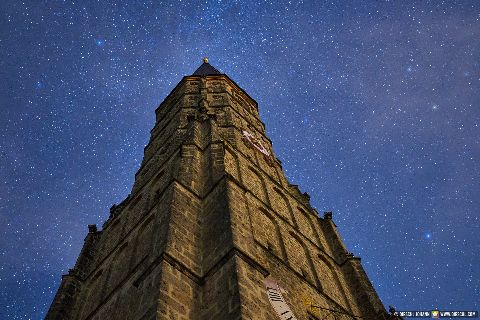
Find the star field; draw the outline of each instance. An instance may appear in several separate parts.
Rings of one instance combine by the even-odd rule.
[[[479,1],[133,1],[118,3],[103,1],[4,1],[0,5],[0,319],[43,319],[62,277],[75,263],[89,224],[103,224],[112,204],[121,202],[129,193],[154,121],[154,110],[185,74],[190,75],[201,63],[201,57],[208,56],[211,64],[232,78],[259,103],[260,114],[289,180],[311,195],[311,203],[320,212],[333,210],[333,218],[349,250],[361,258],[364,268],[385,305],[394,305],[398,310],[480,309],[480,161],[480,5]]]

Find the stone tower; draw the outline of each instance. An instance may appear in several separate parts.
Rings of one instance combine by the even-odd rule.
[[[156,120],[130,195],[120,204],[112,206],[109,217],[100,232],[95,225],[90,225],[83,248],[74,267],[64,278],[45,319],[100,320],[113,319],[150,320],[157,319],[187,319],[210,320],[246,319],[259,320],[288,319],[390,319],[360,264],[360,259],[347,252],[329,212],[321,218],[309,202],[309,196],[287,181],[259,116],[257,103],[230,78],[213,67],[204,58],[204,63],[190,76],[184,77],[156,110]]]

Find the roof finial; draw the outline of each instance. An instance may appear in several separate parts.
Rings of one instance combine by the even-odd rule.
[[[208,57],[204,57],[203,60],[204,63],[208,63],[209,62]]]

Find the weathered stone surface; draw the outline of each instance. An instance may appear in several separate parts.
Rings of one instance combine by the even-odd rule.
[[[121,204],[112,207],[110,216],[100,231],[91,226],[76,265],[64,279],[45,319],[103,320],[114,319],[150,320],[157,319],[194,319],[203,320],[248,319],[263,320],[280,319],[267,298],[264,280],[267,276],[273,277],[284,290],[284,297],[297,319],[322,319],[333,314],[339,319],[382,319],[385,311],[357,258],[348,255],[329,213],[322,219],[310,205],[309,196],[287,181],[260,119],[256,102],[224,74],[186,76],[175,88],[156,111],[156,121],[131,193]]]

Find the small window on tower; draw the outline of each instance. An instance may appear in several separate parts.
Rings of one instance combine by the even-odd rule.
[[[302,214],[306,216],[307,214],[308,216],[307,212],[304,211],[306,210],[301,209],[303,208],[298,207],[297,208]]]
[[[303,268],[301,268],[301,272],[303,277],[308,278],[308,272]]]
[[[93,276],[92,281],[94,281],[99,278],[102,274],[103,273],[103,269],[101,269]]]
[[[114,227],[117,226],[120,220],[117,216],[116,219],[115,217],[113,221],[109,226],[110,230],[113,230]]]
[[[272,244],[268,241],[267,242],[267,248],[270,252],[274,252],[274,248]]]
[[[142,194],[140,194],[134,199],[133,199],[129,206],[129,210],[130,209],[134,208],[141,199],[142,198]]]
[[[164,170],[163,170],[159,173],[158,173],[152,181],[151,184],[151,186],[153,186],[154,193],[153,194],[154,197],[159,197],[162,185],[162,184],[157,183],[163,178],[164,174]],[[160,185],[157,185],[158,184]]]

